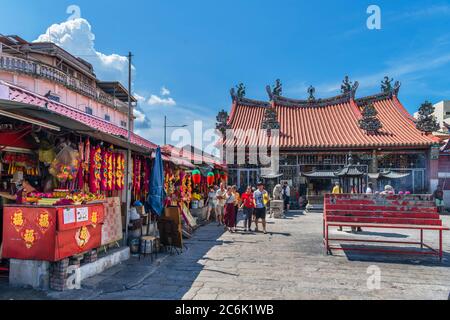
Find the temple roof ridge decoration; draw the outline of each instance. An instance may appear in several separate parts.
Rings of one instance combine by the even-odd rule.
[[[397,96],[400,88],[400,82],[388,78],[382,81],[381,92],[369,96],[354,98],[360,83],[350,81],[348,77],[344,77],[339,95],[325,99],[317,98],[307,100],[293,99],[282,96],[282,85],[280,80],[275,81],[275,85],[265,87],[271,101],[260,101],[237,96],[235,89],[231,91],[233,100],[231,111],[226,123],[227,127],[233,130],[241,130],[251,132],[257,130],[279,129],[279,147],[286,149],[324,149],[389,147],[426,148],[435,143],[435,138],[417,129],[416,122],[399,100]],[[250,135],[247,140],[236,143],[251,146],[255,146],[270,142],[270,136],[262,138],[256,135]]]
[[[246,87],[241,83],[230,91],[231,97],[233,102],[240,105],[263,107],[271,107],[271,102],[277,105],[300,107],[321,107],[346,103],[352,100],[361,108],[368,104],[387,99],[390,99],[394,96],[398,96],[401,84],[398,80],[392,86],[393,79],[386,76],[381,83],[381,92],[368,96],[356,97],[356,93],[359,87],[359,81],[352,82],[347,75],[342,81],[340,93],[334,96],[326,98],[315,98],[316,89],[311,85],[307,90],[309,97],[305,99],[290,98],[282,95],[282,84],[280,79],[276,79],[274,86],[266,85],[266,91],[270,100],[268,101],[246,98]]]
[[[253,99],[246,98],[245,96],[245,92],[244,90],[244,95],[240,94],[243,92],[237,92],[234,87],[230,89],[230,93],[232,100],[232,102],[237,104],[240,105],[252,106],[259,107],[270,107],[270,103],[265,101]]]

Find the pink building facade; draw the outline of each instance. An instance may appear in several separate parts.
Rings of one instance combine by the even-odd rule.
[[[105,121],[126,130],[128,126],[128,91],[118,82],[103,82],[96,78],[92,65],[81,59],[74,56],[52,43],[30,43],[16,36],[0,37],[0,80],[12,85],[76,109],[96,119]],[[131,97],[132,104],[136,104],[136,99]],[[131,120],[131,130],[133,130],[133,124],[134,116]]]

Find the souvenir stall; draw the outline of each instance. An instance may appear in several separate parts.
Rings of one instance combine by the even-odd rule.
[[[30,155],[16,153],[2,152],[2,185],[9,190],[11,203],[3,205],[3,221],[4,227],[3,258],[56,261],[99,247],[109,241],[121,239],[122,231],[111,239],[102,238],[102,225],[104,221],[104,204],[107,198],[117,197],[124,188],[124,154],[114,149],[114,147],[93,139],[76,137],[70,134],[58,137],[43,133],[37,140],[39,141],[38,149],[29,149]],[[30,184],[30,191],[26,187],[18,193],[18,183],[25,185]]]
[[[140,247],[141,237],[145,237],[149,235],[155,235],[152,222],[156,220],[156,217],[152,216],[149,209],[146,205],[147,196],[149,192],[150,184],[150,175],[153,161],[150,156],[145,156],[137,154],[133,154],[131,163],[132,165],[132,176],[131,197],[130,220],[128,223],[128,243],[133,254],[140,253]],[[123,209],[122,214],[123,223],[125,226],[126,212],[126,208]]]
[[[227,181],[227,176],[226,172],[219,169],[215,169],[205,166],[192,170],[184,167],[175,165],[170,162],[165,162],[165,181],[166,201],[165,203],[167,211],[177,209],[181,218],[182,226],[182,235],[187,238],[191,237],[193,231],[206,219],[207,213],[206,201],[210,187]]]
[[[98,249],[114,244],[123,238],[123,229],[125,225],[121,216],[121,205],[126,199],[125,181],[126,159],[126,151],[104,141],[76,134],[72,131],[56,131],[33,127],[14,120],[3,119],[0,131],[0,195],[1,203],[0,217],[2,222],[1,253],[0,258],[4,265],[11,259],[55,262],[59,263],[69,258],[78,257],[78,261],[93,262],[97,256]],[[150,159],[136,153],[133,157],[133,201],[144,201],[148,192],[150,169]],[[50,285],[62,280],[50,278]]]
[[[177,227],[176,239],[181,239],[176,243],[179,244],[178,248],[182,248],[181,236],[190,237],[192,232],[197,226],[196,219],[193,218],[190,212],[190,207],[192,200],[193,190],[192,175],[185,166],[176,165],[172,162],[165,161],[164,164],[164,173],[165,177],[164,182],[164,187],[166,194],[164,217],[171,217],[172,220]]]

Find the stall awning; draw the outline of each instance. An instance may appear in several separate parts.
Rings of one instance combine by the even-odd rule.
[[[164,145],[162,148],[162,153],[164,154],[173,156],[177,158],[183,159],[191,163],[196,166],[207,165],[217,167],[221,169],[226,169],[226,164],[221,163],[220,159],[217,158],[212,155],[205,153],[203,150],[197,149],[192,146],[186,146],[182,148],[178,148],[174,146],[170,145]]]
[[[18,102],[0,99],[0,109],[9,113],[21,116],[20,120],[34,124],[36,124],[35,121],[42,121],[54,126],[78,133],[87,135],[99,140],[107,142],[126,149],[126,148],[130,147],[131,150],[141,153],[147,154],[151,151],[147,148],[128,142],[127,139],[102,132],[91,127],[81,122],[74,120],[69,117],[44,108],[40,106]]]
[[[187,161],[184,159],[176,157],[163,154],[162,155],[162,160],[168,162],[170,162],[178,166],[184,167],[188,169],[195,169],[195,167],[191,162]],[[154,158],[154,155],[151,157]]]

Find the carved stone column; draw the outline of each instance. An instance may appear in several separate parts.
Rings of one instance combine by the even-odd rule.
[[[371,163],[369,169],[369,173],[378,173],[378,164],[377,151],[375,148],[372,152],[372,158]],[[377,185],[377,179],[375,179],[369,178],[369,182],[372,182],[375,189],[376,191]]]

